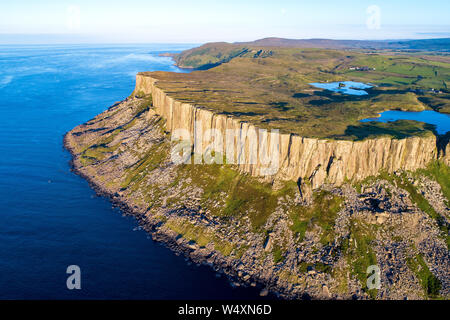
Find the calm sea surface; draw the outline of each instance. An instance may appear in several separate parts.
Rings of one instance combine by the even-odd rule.
[[[63,134],[75,126],[88,120],[131,93],[134,87],[135,74],[140,71],[181,71],[173,66],[170,58],[158,57],[158,53],[183,50],[190,46],[160,45],[140,46],[0,46],[0,299],[36,299],[83,298],[140,299],[259,298],[259,288],[232,288],[224,277],[218,278],[209,267],[188,265],[183,257],[176,256],[168,249],[152,241],[144,231],[135,231],[138,223],[131,217],[124,217],[120,211],[113,209],[107,200],[97,197],[84,180],[69,171],[70,154],[62,147]],[[66,267],[77,264],[81,269],[81,290],[67,290],[66,285]]]

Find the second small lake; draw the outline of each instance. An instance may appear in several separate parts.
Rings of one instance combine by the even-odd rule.
[[[308,83],[317,88],[329,90],[335,92],[344,94],[357,95],[365,95],[369,94],[363,89],[368,89],[372,87],[372,86],[364,83],[351,81],[340,81],[342,82],[312,83]]]
[[[361,122],[377,121],[382,122],[389,122],[399,120],[413,120],[428,123],[436,126],[436,130],[438,134],[444,134],[450,130],[450,115],[438,112],[431,110],[427,110],[419,112],[400,111],[392,110],[381,112],[379,117],[373,118],[369,118],[361,120]]]

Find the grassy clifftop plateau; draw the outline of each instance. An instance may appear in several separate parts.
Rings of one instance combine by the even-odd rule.
[[[444,53],[409,52],[346,50],[311,49],[267,46],[263,47],[246,44],[213,43],[185,51],[174,58],[178,66],[199,69],[189,74],[180,74],[159,72],[151,74],[158,80],[158,85],[177,100],[202,106],[217,112],[239,117],[263,128],[277,128],[283,131],[311,137],[345,139],[361,139],[372,136],[385,134],[399,138],[412,135],[419,135],[433,130],[429,125],[410,121],[387,124],[373,123],[360,124],[359,119],[376,116],[379,112],[391,109],[417,111],[428,109],[450,114],[450,57]],[[349,81],[348,80],[374,84],[373,88],[366,90],[369,94],[361,96],[345,95],[312,87],[309,83],[318,82]]]
[[[344,51],[273,46],[278,40],[270,39],[263,48],[248,44],[210,44],[183,52],[175,58],[180,66],[202,69],[188,74],[161,72],[143,73],[138,77],[134,94],[64,135],[64,145],[73,154],[73,169],[88,180],[99,194],[107,195],[116,205],[138,217],[141,225],[155,240],[165,242],[171,249],[197,263],[204,263],[228,275],[239,285],[254,286],[259,284],[285,298],[304,299],[448,299],[450,295],[450,226],[449,191],[450,171],[447,162],[435,156],[447,149],[449,133],[437,140],[433,137],[396,140],[378,139],[358,142],[309,139],[288,135],[291,152],[285,154],[291,178],[267,180],[258,178],[234,164],[175,164],[171,158],[174,145],[170,132],[179,126],[190,127],[193,118],[218,128],[213,119],[222,118],[192,105],[254,123],[257,127],[276,128],[306,136],[356,140],[383,135],[399,138],[416,135],[432,135],[434,128],[421,122],[401,121],[390,123],[362,123],[357,121],[388,109],[417,110],[431,109],[449,113],[450,60],[445,54]],[[309,83],[345,80],[369,82],[375,85],[365,96],[349,96],[313,88]],[[371,286],[369,267],[379,267],[380,286]],[[171,98],[192,104],[173,103]],[[305,145],[300,148],[300,140],[308,140]],[[407,166],[402,164],[412,162],[420,165]]]

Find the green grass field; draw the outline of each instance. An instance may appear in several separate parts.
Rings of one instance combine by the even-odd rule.
[[[256,47],[222,43],[215,43],[185,51],[174,59],[180,66],[200,69],[189,74],[158,72],[150,73],[159,80],[158,85],[176,99],[197,105],[250,122],[263,128],[277,128],[283,132],[296,133],[302,136],[341,139],[359,139],[373,135],[391,134],[396,137],[420,134],[424,131],[432,131],[430,127],[413,121],[383,125],[378,131],[360,124],[358,120],[376,116],[379,112],[392,109],[414,111],[433,109],[440,112],[450,112],[450,94],[447,88],[450,80],[450,58],[444,55],[437,57],[423,54],[391,53],[384,51],[374,53],[317,49],[282,48],[272,47]],[[374,84],[365,96],[344,95],[311,87],[310,82],[329,82],[351,80]],[[369,67],[364,71],[350,70],[356,68]],[[431,88],[441,92],[441,93],[430,92]]]

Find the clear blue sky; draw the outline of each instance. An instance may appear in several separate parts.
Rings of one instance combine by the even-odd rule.
[[[60,0],[56,1],[42,0],[11,0],[0,2],[0,42],[143,42],[177,42],[198,43],[212,41],[243,41],[272,36],[295,38],[374,39],[450,37],[450,0],[445,0],[318,0],[313,1],[293,0],[264,1],[248,0],[199,1],[193,0],[128,0],[124,1],[110,0]]]

